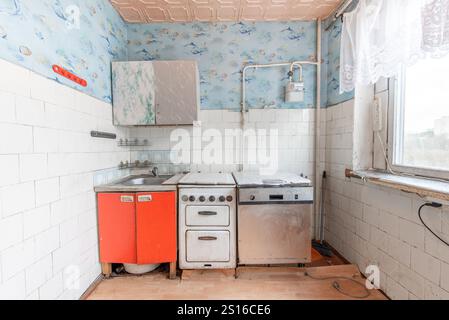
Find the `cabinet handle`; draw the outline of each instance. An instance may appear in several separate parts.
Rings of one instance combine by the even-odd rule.
[[[209,211],[202,211],[198,212],[199,215],[208,216],[213,216],[218,214],[217,212]]]
[[[132,196],[121,196],[121,198],[120,199],[122,203],[130,203],[134,202],[134,197]]]
[[[198,240],[205,241],[214,241],[219,239],[217,237],[209,236],[201,236],[203,237],[198,237]]]
[[[142,196],[138,196],[138,202],[151,202],[152,200],[152,196],[150,195],[140,195]]]

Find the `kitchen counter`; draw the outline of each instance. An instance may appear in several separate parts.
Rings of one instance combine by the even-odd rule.
[[[94,191],[97,193],[104,192],[147,192],[170,191],[176,191],[179,180],[185,175],[183,174],[177,174],[167,180],[161,184],[151,185],[128,185],[122,184],[126,181],[133,177],[139,178],[141,175],[131,175],[112,182],[111,183],[94,187]]]

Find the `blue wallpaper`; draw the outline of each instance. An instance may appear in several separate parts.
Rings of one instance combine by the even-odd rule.
[[[0,0],[0,58],[19,64],[40,74],[108,102],[111,102],[110,62],[128,60],[150,60],[195,59],[199,63],[201,79],[201,104],[203,109],[239,109],[241,101],[241,70],[245,64],[315,59],[316,22],[205,23],[134,25],[126,25],[107,0],[43,0],[39,1],[23,0]],[[315,67],[307,66],[304,73],[306,92],[304,103],[289,104],[284,102],[284,88],[287,82],[287,68],[249,71],[247,81],[248,96],[247,103],[249,108],[260,108],[272,106],[283,108],[311,108],[315,107],[316,73]],[[353,93],[339,94],[339,66],[341,21],[337,21],[329,31],[323,33],[323,89],[322,96],[323,106],[333,105],[353,98]],[[88,87],[84,88],[54,73],[50,67],[54,64],[58,64],[88,81]],[[80,14],[79,29],[68,29],[66,8],[72,5],[78,6]]]
[[[326,61],[328,62],[327,71],[327,106],[338,104],[345,101],[350,100],[354,98],[354,92],[345,92],[344,94],[340,94],[340,88],[339,84],[340,74],[339,76],[340,68],[340,51],[341,39],[342,23],[339,18],[333,25],[325,34],[327,38],[327,56]]]
[[[19,64],[40,74],[108,102],[111,100],[110,62],[114,60],[126,60],[126,25],[107,0],[0,0],[0,58]],[[88,87],[84,88],[62,77],[56,75],[52,70],[52,64],[58,64],[88,81]],[[67,28],[68,15],[65,8],[74,5],[79,8],[79,28]]]
[[[201,103],[202,109],[239,109],[241,102],[241,71],[244,65],[250,63],[267,63],[283,61],[306,60],[315,59],[316,47],[316,22],[291,22],[287,23],[269,22],[245,23],[188,23],[170,24],[128,25],[128,50],[129,60],[157,60],[194,59],[198,61],[201,81]],[[267,70],[248,71],[247,87],[248,93],[247,103],[249,108],[261,108],[274,105],[281,108],[311,108],[315,107],[316,71],[315,66],[306,66],[304,74],[306,92],[304,103],[296,103],[290,104],[284,102],[284,88],[288,80],[288,68],[279,68]]]

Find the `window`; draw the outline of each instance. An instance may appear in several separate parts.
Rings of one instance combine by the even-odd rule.
[[[395,81],[395,100],[393,113],[389,118],[393,120],[390,127],[390,147],[390,157],[394,170],[430,176],[449,178],[449,55],[440,59],[425,59],[410,67],[406,68]]]

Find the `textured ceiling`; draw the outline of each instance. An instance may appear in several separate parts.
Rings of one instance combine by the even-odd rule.
[[[277,21],[310,20],[328,16],[343,0],[110,0],[113,5],[119,12],[126,22],[133,23],[178,22],[203,21],[209,22],[226,21]]]

